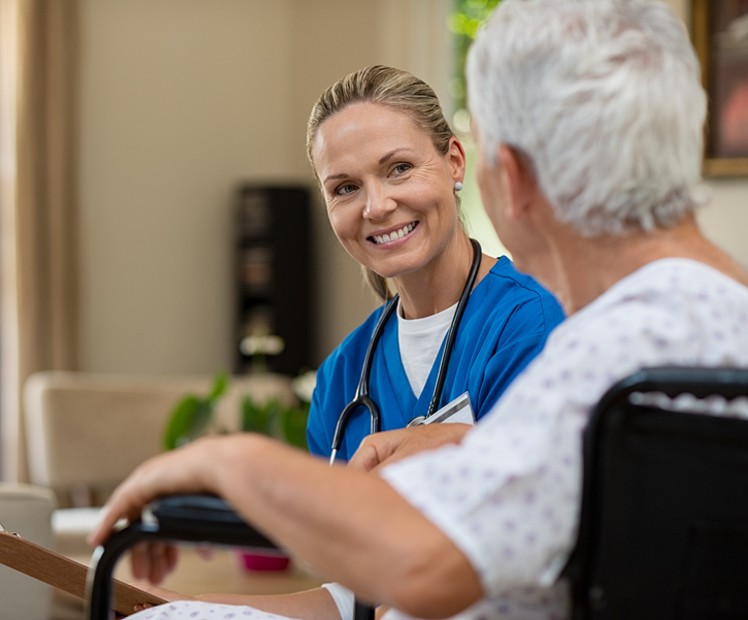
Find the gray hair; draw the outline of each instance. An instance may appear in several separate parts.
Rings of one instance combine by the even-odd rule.
[[[492,160],[499,144],[509,145],[530,161],[543,192],[559,218],[583,235],[622,234],[632,231],[672,226],[700,206],[693,190],[699,185],[706,100],[699,76],[699,66],[684,26],[663,3],[650,0],[504,0],[479,33],[468,59],[469,106],[479,132],[484,156]]]

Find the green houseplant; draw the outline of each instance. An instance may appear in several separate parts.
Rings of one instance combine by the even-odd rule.
[[[315,372],[310,371],[292,380],[291,385],[297,400],[295,404],[287,405],[275,398],[259,401],[250,395],[244,395],[241,400],[238,415],[238,429],[243,432],[256,432],[279,439],[299,448],[306,449],[306,426],[314,383]],[[228,433],[227,429],[220,427],[215,420],[216,408],[229,386],[228,376],[224,373],[219,373],[214,378],[212,386],[207,394],[187,394],[176,403],[167,422],[163,436],[163,448],[169,450],[189,442],[206,433]]]
[[[282,403],[277,397],[260,401],[247,394],[241,397],[238,414],[238,429],[243,432],[255,432],[279,439],[298,448],[307,449],[306,426],[316,373],[310,371],[292,380],[291,385],[297,401],[290,405]],[[163,433],[163,445],[166,450],[174,449],[207,433],[226,433],[230,431],[217,425],[215,413],[217,406],[226,393],[229,385],[229,377],[224,373],[219,373],[214,378],[212,386],[207,394],[187,394],[178,401],[172,410]],[[239,556],[244,567],[249,570],[285,570],[291,561],[287,556],[276,553],[269,554],[246,552],[240,552]]]

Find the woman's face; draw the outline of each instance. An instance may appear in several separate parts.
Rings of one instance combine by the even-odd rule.
[[[395,278],[416,272],[435,263],[460,229],[454,192],[454,182],[463,179],[465,162],[462,147],[456,139],[452,139],[447,153],[443,155],[436,150],[429,135],[417,127],[409,115],[388,106],[369,103],[353,103],[332,115],[319,126],[312,150],[315,170],[321,183],[332,228],[347,252],[361,264],[385,277]]]

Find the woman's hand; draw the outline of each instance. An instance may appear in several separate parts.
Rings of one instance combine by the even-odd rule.
[[[444,423],[417,426],[372,434],[366,437],[348,463],[353,468],[369,471],[397,461],[423,451],[437,448],[450,443],[455,444],[459,443],[467,431],[471,429],[473,425],[457,423]]]

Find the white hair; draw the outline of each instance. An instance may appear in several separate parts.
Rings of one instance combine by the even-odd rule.
[[[584,235],[623,234],[631,230],[673,226],[701,203],[694,191],[700,183],[706,98],[699,77],[699,66],[683,24],[660,2],[649,0],[504,0],[479,33],[469,53],[467,70],[470,108],[485,155],[491,162],[499,144],[508,144],[530,161],[542,190],[559,217]]]

